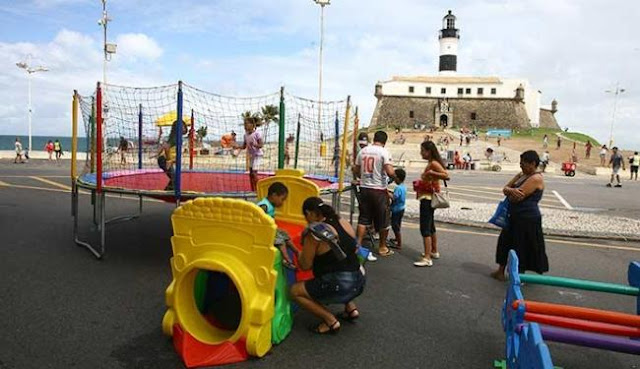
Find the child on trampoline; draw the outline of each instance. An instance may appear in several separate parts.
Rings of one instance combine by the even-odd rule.
[[[244,142],[242,146],[237,146],[234,148],[241,150],[246,149],[247,151],[248,164],[249,168],[249,175],[251,190],[255,192],[257,181],[258,181],[257,174],[263,154],[262,148],[264,144],[261,133],[257,131],[260,119],[256,117],[244,117],[244,123],[245,133],[244,138]]]
[[[275,219],[275,209],[282,206],[288,195],[288,189],[282,182],[275,182],[269,186],[267,196],[256,204],[265,211],[265,213]],[[288,253],[287,248],[288,248],[297,256],[299,256],[299,252],[295,247],[286,231],[279,228],[277,228],[274,244],[281,252],[284,266],[290,269],[296,269],[296,268]]]
[[[166,142],[161,142],[157,156],[158,166],[162,169],[169,179],[169,182],[164,189],[166,191],[170,191],[174,189],[174,181],[175,173],[174,166],[176,158],[177,132],[177,120],[173,122],[169,136]],[[187,131],[187,127],[183,121],[182,130],[182,135],[186,135]]]

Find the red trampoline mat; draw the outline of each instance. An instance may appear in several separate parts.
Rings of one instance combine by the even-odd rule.
[[[183,172],[181,176],[181,191],[186,192],[211,193],[251,192],[249,177],[248,173],[224,173],[202,172]],[[169,182],[169,178],[162,172],[154,173],[139,173],[112,177],[104,180],[104,187],[113,187],[134,190],[160,191],[164,189]],[[330,186],[331,182],[319,179],[305,178],[312,181],[321,188],[325,188]],[[268,177],[271,175],[265,174],[258,174],[259,179]]]

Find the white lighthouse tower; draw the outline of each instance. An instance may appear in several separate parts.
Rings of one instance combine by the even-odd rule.
[[[456,19],[451,10],[449,10],[447,15],[443,19],[443,24],[442,28],[439,32],[440,53],[439,62],[439,71],[440,75],[455,75],[457,70],[457,58],[458,42],[460,37],[459,32],[455,25]]]

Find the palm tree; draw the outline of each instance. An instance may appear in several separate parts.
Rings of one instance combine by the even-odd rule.
[[[204,138],[207,134],[207,126],[201,126],[201,127],[197,129],[196,134],[197,138],[198,146],[202,146],[202,142]]]
[[[266,105],[261,108],[261,112],[260,116],[263,122],[267,124],[273,121],[273,122],[277,122],[279,119],[279,110],[277,106],[273,105]]]

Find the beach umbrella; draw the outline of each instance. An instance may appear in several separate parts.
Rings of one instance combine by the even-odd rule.
[[[161,127],[170,126],[174,123],[173,122],[177,120],[177,113],[176,111],[172,111],[170,112],[165,114],[160,117],[155,121],[155,125]],[[190,125],[191,123],[191,118],[188,116],[183,115],[183,121],[185,125]]]

